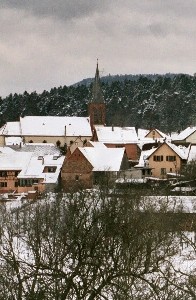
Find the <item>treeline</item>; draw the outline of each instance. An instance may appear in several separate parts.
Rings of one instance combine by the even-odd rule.
[[[107,125],[126,126],[134,126],[146,128],[156,127],[167,133],[181,130],[191,125],[196,125],[196,77],[182,74],[176,75],[169,74],[162,76],[155,75],[149,76],[135,76],[131,75],[131,79],[126,75],[122,76],[120,75],[104,77],[102,84],[107,110]],[[41,94],[24,92],[23,94],[11,94],[5,98],[0,100],[0,126],[7,121],[18,121],[20,116],[32,115],[87,116],[87,105],[91,97],[92,84],[88,81],[84,84],[80,84],[69,87],[65,86],[57,88],[53,88],[49,91],[44,91]]]

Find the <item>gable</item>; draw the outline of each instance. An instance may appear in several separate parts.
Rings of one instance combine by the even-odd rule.
[[[176,146],[172,144],[166,143],[161,144],[152,154],[151,152],[151,155],[147,158],[149,158],[155,155],[160,155],[169,156],[176,155],[181,159],[186,159],[186,157],[184,153]]]
[[[80,173],[88,172],[92,171],[93,167],[86,157],[83,154],[79,149],[80,148],[76,148],[74,152],[68,157],[65,160],[62,167],[62,173]]]
[[[151,138],[155,139],[159,138],[163,138],[167,137],[165,134],[160,131],[156,129],[151,129],[146,135],[145,137],[147,138]]]

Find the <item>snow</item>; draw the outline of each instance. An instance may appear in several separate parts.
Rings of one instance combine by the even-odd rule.
[[[26,136],[30,135],[35,136],[66,136],[92,136],[91,128],[90,125],[89,118],[85,117],[68,117],[48,116],[26,116],[28,117],[20,118],[21,130],[21,134]]]
[[[1,134],[6,135],[20,136],[21,135],[20,122],[16,121],[18,122],[7,122],[6,125],[4,125],[1,131]]]
[[[55,183],[57,182],[60,171],[65,157],[63,156],[57,158],[59,159],[54,159],[54,155],[47,155],[43,156],[43,159],[38,159],[38,157],[33,155],[29,161],[29,162],[25,169],[24,167],[18,176],[18,178],[22,178],[26,179],[29,178],[33,178],[44,179],[43,182],[46,183]],[[45,167],[56,167],[56,169],[54,173],[45,173],[44,170]]]
[[[85,117],[74,117],[44,116],[28,116],[21,118],[19,122],[7,122],[0,130],[0,135],[17,136],[66,136],[82,136],[92,136],[89,118]]]
[[[120,143],[124,144],[129,143],[137,143],[138,141],[137,133],[136,132],[135,127],[124,127],[104,126],[106,127],[95,126],[98,139],[99,142],[110,143]]]
[[[169,139],[170,139],[170,137],[164,133],[157,129],[153,129],[156,131],[157,131],[157,133],[161,136],[162,140],[163,138],[166,139],[164,138]],[[150,130],[149,130],[146,135],[152,131]],[[160,140],[160,138],[155,138],[158,140]]]
[[[181,146],[177,146],[171,143],[167,142],[166,143],[179,157],[183,159],[187,159],[188,155],[188,151],[189,149],[185,147]]]
[[[183,140],[190,136],[192,134],[196,131],[196,127],[187,127],[186,129],[179,134],[176,138],[176,140]]]
[[[149,150],[142,151],[140,156],[139,163],[134,167],[140,168],[138,167],[143,167],[145,166],[145,162],[151,154],[155,151],[156,151],[157,148],[153,148]]]
[[[173,192],[183,192],[181,193],[186,192],[191,192],[196,190],[196,187],[182,187],[178,186],[180,187],[176,187],[170,191]]]
[[[126,179],[122,178],[119,178],[114,182],[119,183],[133,183],[137,184],[138,183],[142,184],[147,182],[146,178],[140,178],[136,179],[132,178],[124,178]]]
[[[166,144],[182,159],[187,159],[189,150],[188,148],[180,146],[177,146],[169,142],[163,142]],[[139,163],[137,166],[137,167],[141,167],[144,166],[145,160],[149,158],[157,149],[163,145],[161,143],[159,147],[150,149],[151,150],[142,151],[140,156]]]
[[[153,207],[156,211],[160,211],[177,213],[181,212],[186,213],[196,213],[196,196],[144,196],[146,197],[142,197],[143,203],[141,207],[142,210],[146,210],[150,208],[148,207]]]
[[[90,147],[84,147],[86,148],[79,147],[79,149],[91,164],[93,167],[93,171],[119,171],[121,166],[122,161],[124,154],[125,148],[110,148],[94,147],[96,148]]]
[[[0,153],[0,166],[1,170],[21,170],[24,168],[26,168],[29,161],[32,155],[32,153],[25,153],[15,152],[12,152],[8,153]]]
[[[21,145],[22,143],[23,142],[21,137],[6,137],[5,140],[5,145],[9,146],[16,145]]]
[[[140,129],[139,127],[138,132],[138,139],[141,140],[139,139],[144,139],[144,138],[149,132],[149,130],[145,129]]]
[[[6,171],[21,171],[17,177],[20,178],[43,178],[45,183],[56,183],[61,170],[62,165],[65,157],[60,155],[60,151],[53,145],[41,144],[35,145],[30,144],[23,147],[25,148],[18,148],[19,151],[15,151],[8,147],[0,147],[0,169]],[[56,167],[55,173],[43,173],[45,167]],[[40,155],[41,159],[38,159]],[[26,150],[26,152],[22,150]]]
[[[23,145],[22,146],[22,147],[16,149],[16,151],[23,152],[33,152],[33,156],[37,156],[52,155],[61,156],[60,151],[58,147],[51,143],[27,143]]]
[[[12,153],[16,151],[9,147],[0,147],[0,154],[3,153]]]
[[[88,141],[88,144],[94,147],[106,148],[107,147],[103,144],[105,143],[99,142]]]
[[[196,145],[190,145],[190,147],[188,157],[188,162],[192,162],[190,161],[196,160]]]

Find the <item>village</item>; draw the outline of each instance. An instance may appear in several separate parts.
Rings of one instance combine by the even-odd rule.
[[[13,194],[26,193],[31,198],[35,198],[38,193],[53,191],[59,186],[66,192],[81,189],[91,188],[107,179],[110,183],[121,183],[155,181],[161,181],[180,178],[183,167],[196,160],[196,127],[189,127],[181,132],[168,135],[156,128],[146,129],[131,127],[106,126],[106,108],[100,82],[99,69],[97,61],[91,101],[88,105],[88,117],[30,116],[21,117],[19,121],[5,123],[0,130],[0,194],[8,193]],[[194,192],[196,187],[184,187],[184,192]]]

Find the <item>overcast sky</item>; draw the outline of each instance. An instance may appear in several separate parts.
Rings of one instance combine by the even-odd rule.
[[[58,0],[0,0],[0,95],[4,96],[15,92],[19,93],[35,91],[40,92],[62,85],[68,85],[89,77],[94,77],[97,57],[99,59],[99,65],[102,77],[109,74],[121,74],[158,73],[163,74],[169,72],[194,74],[196,69],[196,0]]]

